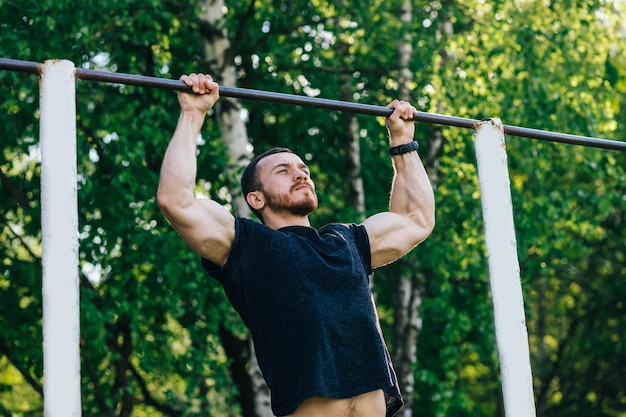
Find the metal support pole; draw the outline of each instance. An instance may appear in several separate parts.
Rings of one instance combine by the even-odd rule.
[[[40,104],[41,188],[42,219],[43,305],[44,399],[44,417],[80,417],[81,412],[79,339],[80,335],[79,320],[78,230],[77,196],[76,115],[75,92],[75,68],[72,62],[63,60],[51,60],[44,63],[41,74]]]
[[[515,232],[509,177],[502,122],[498,119],[492,119],[479,123],[475,132],[475,143],[483,212],[491,287],[493,300],[497,343],[499,354],[505,412],[506,417],[536,417],[528,340]]]

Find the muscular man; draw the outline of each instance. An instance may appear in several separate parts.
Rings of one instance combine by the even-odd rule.
[[[181,112],[177,127],[163,159],[157,196],[161,210],[186,243],[201,257],[204,269],[221,283],[228,298],[250,330],[261,370],[271,391],[273,412],[278,416],[311,417],[378,417],[394,415],[403,404],[394,370],[381,333],[368,280],[373,269],[397,260],[429,236],[434,226],[434,197],[427,175],[416,150],[412,117],[417,110],[407,102],[395,100],[388,105],[395,110],[386,121],[394,170],[389,211],[373,215],[361,224],[330,224],[318,229],[311,228],[309,216],[317,207],[318,201],[309,169],[299,156],[285,148],[274,148],[254,158],[242,175],[242,191],[249,206],[262,223],[235,217],[216,201],[195,198],[194,189],[196,178],[196,139],[207,113],[219,98],[219,86],[208,74],[191,74],[180,77],[194,92],[178,94]]]

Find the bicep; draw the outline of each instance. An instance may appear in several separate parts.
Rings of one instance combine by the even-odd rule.
[[[410,217],[391,212],[383,212],[370,217],[363,223],[367,231],[370,242],[370,248],[373,268],[379,267],[390,263],[398,259],[403,256],[416,246],[428,236],[429,232],[422,227],[417,223],[410,219]]]
[[[195,199],[192,203],[183,208],[179,207],[174,209],[163,208],[164,213],[168,220],[181,237],[192,250],[202,257],[220,266],[226,262],[231,249],[235,234],[235,218],[231,213],[215,201],[208,199]]]

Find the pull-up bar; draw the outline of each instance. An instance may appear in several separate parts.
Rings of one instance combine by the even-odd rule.
[[[379,116],[389,116],[393,110],[387,107],[312,97],[242,88],[220,86],[220,96],[227,97],[267,101],[288,104]],[[161,78],[104,71],[76,68],[75,72],[78,79],[172,90],[184,92],[191,92],[190,88],[181,81]],[[503,125],[504,133],[513,136],[599,148],[626,151],[626,142],[595,138],[508,125]],[[464,128],[475,129],[479,120],[458,117],[418,111],[414,116],[414,120],[423,122]],[[0,58],[0,69],[16,71],[40,75],[43,64],[35,62]]]

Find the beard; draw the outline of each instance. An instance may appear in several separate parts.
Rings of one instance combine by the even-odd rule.
[[[275,212],[285,212],[299,216],[304,216],[308,215],[317,209],[318,205],[318,200],[315,192],[311,190],[314,196],[305,195],[294,201],[289,194],[280,194],[267,191],[263,191],[268,208]]]

